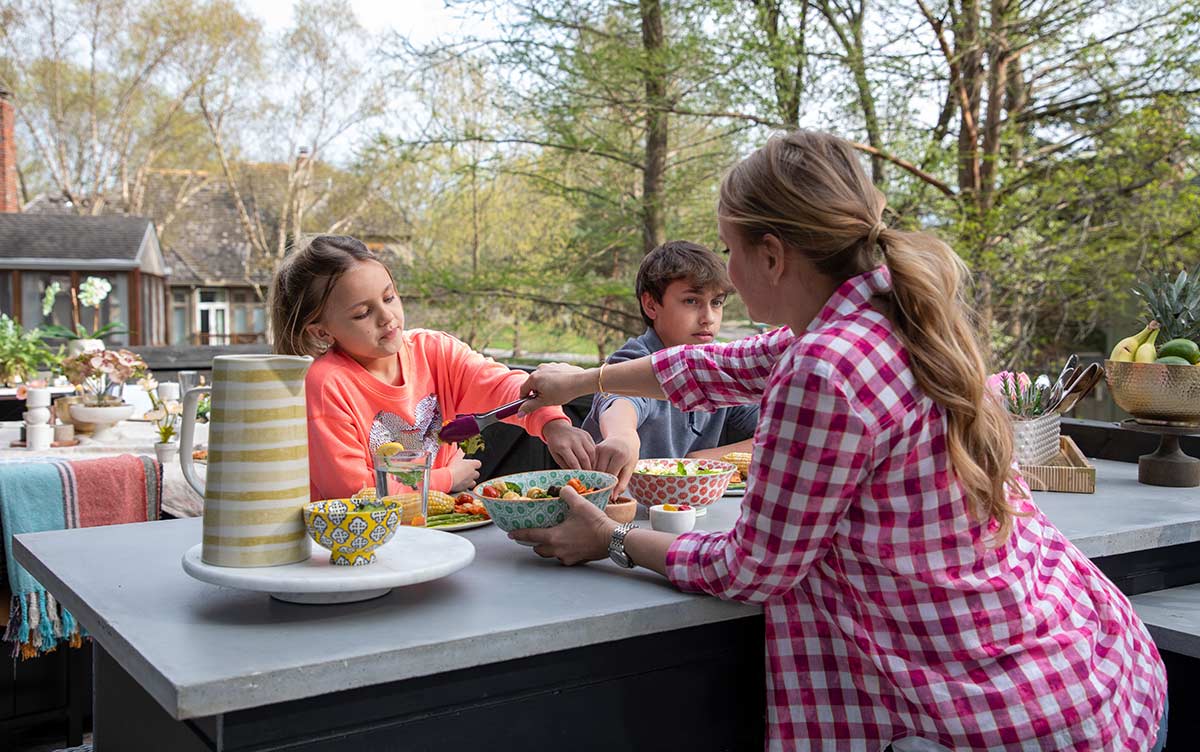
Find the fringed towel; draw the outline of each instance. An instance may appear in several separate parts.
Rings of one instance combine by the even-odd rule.
[[[82,632],[74,619],[12,556],[12,536],[25,533],[157,520],[159,516],[162,490],[162,467],[156,460],[148,457],[122,455],[88,460],[68,460],[44,457],[0,463],[0,526],[2,530],[8,577],[12,594],[9,625],[2,639],[13,643],[13,655],[28,658],[55,649],[59,641],[66,640],[73,647],[81,644]]]

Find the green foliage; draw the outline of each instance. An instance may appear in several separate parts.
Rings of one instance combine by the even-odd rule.
[[[33,378],[39,369],[51,369],[57,367],[62,361],[61,354],[50,349],[43,339],[43,333],[40,329],[24,330],[6,314],[0,314],[0,382],[9,385],[25,382]]]

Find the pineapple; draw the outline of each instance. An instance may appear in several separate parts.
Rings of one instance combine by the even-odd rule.
[[[1161,328],[1159,342],[1166,342],[1176,339],[1187,339],[1200,342],[1200,265],[1189,275],[1186,270],[1180,271],[1173,281],[1167,273],[1152,278],[1151,282],[1137,285],[1132,292],[1143,299],[1150,318],[1159,322]]]

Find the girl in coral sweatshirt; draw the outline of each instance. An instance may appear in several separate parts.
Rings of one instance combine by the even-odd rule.
[[[485,412],[517,399],[526,376],[480,355],[447,333],[425,330],[404,330],[403,308],[388,270],[361,241],[347,236],[319,236],[287,258],[277,271],[269,293],[276,353],[316,357],[306,377],[311,493],[313,499],[346,497],[366,486],[374,486],[373,457],[380,444],[396,441],[409,450],[422,449],[436,453],[429,487],[444,492],[458,492],[476,483],[480,462],[465,458],[458,446],[439,444],[438,435],[443,423],[459,414]],[[542,409],[508,421],[543,439],[558,464],[570,468],[590,467],[595,457],[592,437],[572,424],[559,407]]]

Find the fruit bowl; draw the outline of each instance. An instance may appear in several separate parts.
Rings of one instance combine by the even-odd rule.
[[[470,493],[482,502],[497,527],[506,532],[518,529],[552,527],[564,521],[566,514],[566,504],[558,498],[506,500],[484,496],[483,487],[498,483],[512,483],[524,490],[534,487],[545,489],[552,485],[564,486],[571,478],[577,478],[586,486],[596,490],[583,494],[584,498],[601,510],[605,510],[618,479],[610,474],[597,471],[555,469],[520,473],[494,478],[475,487]]]
[[[339,566],[362,566],[376,562],[376,549],[391,540],[401,522],[403,508],[401,504],[393,501],[376,502],[366,509],[359,509],[355,501],[346,499],[335,499],[307,503],[303,508],[303,518],[307,532],[315,542],[331,551],[330,563]]]
[[[1106,381],[1115,403],[1140,423],[1182,426],[1200,425],[1200,366],[1189,366],[1152,363],[1120,362],[1110,360],[1105,362]]]
[[[646,459],[638,462],[629,480],[628,493],[646,507],[664,504],[686,502],[697,509],[697,514],[702,516],[706,513],[704,508],[721,498],[737,468],[733,463],[709,459]],[[674,470],[682,462],[686,467],[714,471],[706,474],[671,475],[658,474],[654,471]]]

